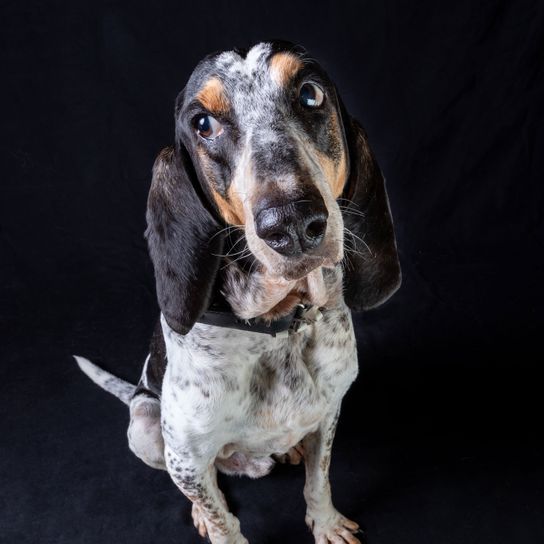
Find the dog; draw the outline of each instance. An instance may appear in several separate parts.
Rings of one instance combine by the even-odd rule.
[[[305,464],[306,521],[318,543],[357,543],[358,524],[341,515],[333,506],[328,475],[334,434],[343,397],[358,373],[356,344],[350,311],[374,308],[389,298],[400,286],[401,273],[385,183],[363,128],[349,116],[325,70],[301,48],[286,42],[275,41],[209,55],[198,64],[175,104],[175,146],[164,149],[155,161],[148,201],[146,237],[155,272],[157,295],[161,313],[139,384],[134,387],[77,356],[81,369],[102,387],[130,405],[129,446],[150,467],[167,470],[176,486],[192,503],[192,516],[199,533],[215,544],[248,543],[217,484],[216,471],[258,478],[268,473],[276,461]]]

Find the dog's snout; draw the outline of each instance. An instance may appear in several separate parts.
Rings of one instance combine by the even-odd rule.
[[[285,256],[295,256],[316,248],[320,245],[324,237],[327,225],[328,213],[324,203],[303,200],[285,205],[269,207],[261,210],[255,217],[256,233],[266,244],[278,253]]]

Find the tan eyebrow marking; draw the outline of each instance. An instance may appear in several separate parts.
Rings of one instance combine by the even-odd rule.
[[[197,94],[196,98],[202,105],[206,109],[211,113],[218,114],[226,114],[230,108],[230,104],[224,92],[224,88],[222,83],[217,77],[211,77],[203,86]]]
[[[273,56],[270,62],[270,71],[272,79],[279,85],[283,86],[303,67],[303,63],[298,57],[291,53],[281,52]]]

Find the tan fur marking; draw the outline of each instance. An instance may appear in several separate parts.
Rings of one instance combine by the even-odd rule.
[[[340,160],[337,166],[336,173],[336,177],[332,186],[334,197],[338,199],[341,195],[348,177],[347,164],[346,155],[344,151]]]
[[[295,290],[287,295],[284,299],[277,304],[270,310],[266,313],[259,317],[265,321],[273,321],[287,315],[293,311],[297,304],[301,303],[301,296]]]
[[[285,52],[280,52],[273,56],[270,62],[270,71],[272,79],[279,85],[282,86],[286,85],[291,78],[303,67],[303,63],[298,57],[293,54]]]
[[[329,121],[327,129],[332,142],[334,142],[334,156],[330,156],[323,153],[317,152],[317,159],[326,177],[335,199],[340,197],[343,191],[348,176],[347,167],[347,158],[337,114],[333,112]]]
[[[212,114],[226,114],[230,108],[230,104],[224,92],[224,88],[222,83],[218,78],[214,77],[206,82],[196,96],[197,100]]]
[[[226,222],[232,225],[245,225],[245,218],[242,204],[237,197],[236,193],[231,188],[229,191],[229,200],[227,200],[212,187],[212,194],[220,213]]]
[[[233,211],[233,215],[239,219],[237,224],[241,225],[245,225],[245,219],[244,206],[239,194],[235,188],[234,184],[231,184],[228,191],[228,197],[231,207]]]
[[[325,176],[330,186],[335,199],[340,197],[347,179],[346,156],[344,152],[338,162],[334,161],[328,156],[320,152],[316,152],[318,161]]]
[[[209,187],[220,214],[226,222],[232,225],[245,225],[245,217],[242,203],[232,185],[229,190],[228,200],[215,189],[213,171],[210,165],[209,157],[203,149],[198,148],[197,151],[202,169],[207,178]]]

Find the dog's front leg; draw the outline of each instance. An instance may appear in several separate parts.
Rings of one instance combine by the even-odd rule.
[[[190,455],[185,455],[181,452],[177,452],[167,445],[165,449],[166,467],[173,481],[180,490],[193,504],[193,518],[201,536],[208,536],[212,544],[249,544],[241,533],[238,519],[230,513],[223,495],[217,485],[216,474],[213,459],[205,462]]]
[[[303,441],[306,475],[304,494],[307,505],[306,522],[312,531],[317,544],[339,543],[360,544],[360,542],[353,533],[358,531],[358,524],[341,515],[333,506],[329,478],[329,471],[331,452],[339,411],[339,410],[324,418],[317,431],[306,436]]]

